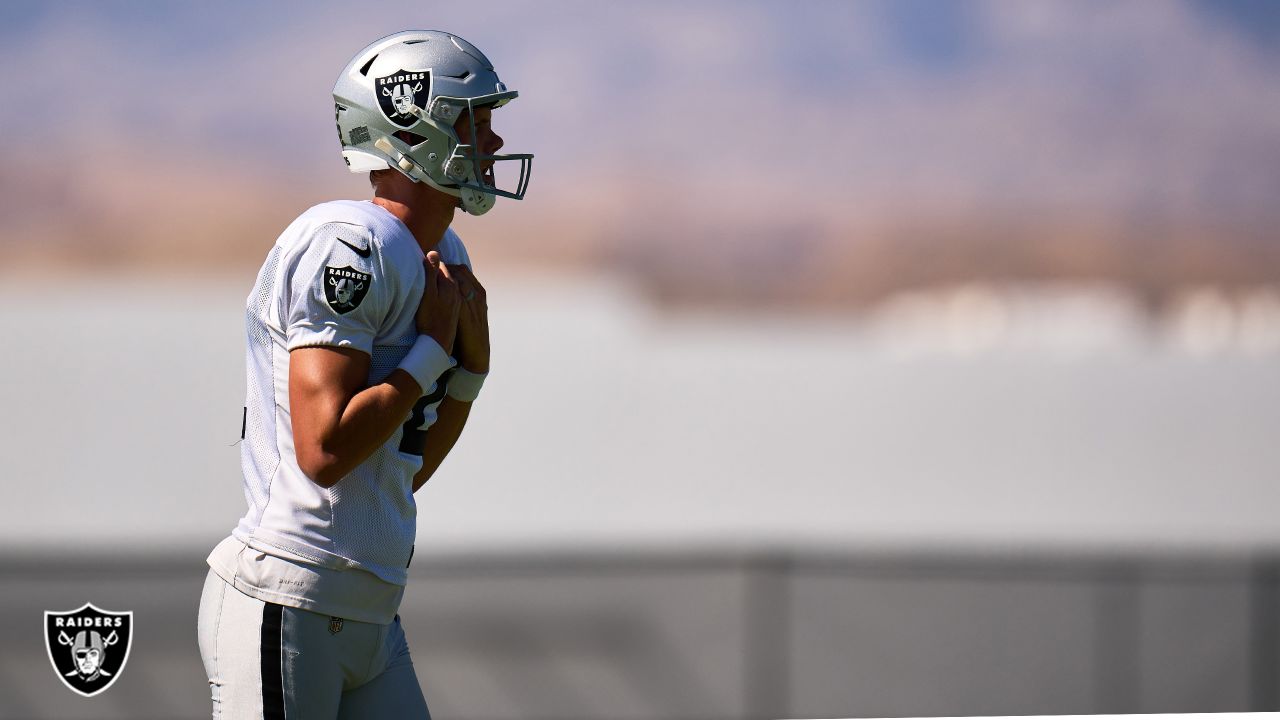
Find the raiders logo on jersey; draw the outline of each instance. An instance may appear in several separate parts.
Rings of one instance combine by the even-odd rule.
[[[345,314],[357,308],[367,294],[372,278],[370,274],[356,270],[349,266],[338,268],[326,266],[324,277],[324,289],[327,302],[332,309],[339,314]]]

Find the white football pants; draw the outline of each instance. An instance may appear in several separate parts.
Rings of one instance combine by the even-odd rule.
[[[212,694],[212,715],[215,720],[351,719],[374,720],[390,719],[431,720],[415,673],[398,616],[388,626],[347,620],[258,600],[238,591],[210,570],[203,589],[198,621],[199,646]]]

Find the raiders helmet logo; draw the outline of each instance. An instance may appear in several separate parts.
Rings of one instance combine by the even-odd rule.
[[[349,266],[338,268],[326,266],[324,277],[324,290],[327,302],[333,310],[339,314],[345,314],[358,307],[367,294],[372,278],[370,274],[356,270]]]
[[[87,603],[79,609],[62,612],[45,611],[44,615],[46,648],[55,672],[63,683],[71,690],[85,697],[92,697],[106,690],[118,679],[128,660],[132,634],[132,611],[120,612],[105,611]]]
[[[374,88],[381,111],[388,120],[399,127],[408,128],[419,120],[410,110],[411,105],[425,110],[430,94],[430,71],[411,71],[400,70],[389,75],[375,78]]]

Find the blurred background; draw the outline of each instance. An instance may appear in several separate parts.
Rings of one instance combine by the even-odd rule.
[[[490,294],[495,371],[458,447],[419,496],[419,539],[403,614],[426,696],[436,718],[739,718],[1280,710],[1280,441],[1280,4],[1263,0],[594,3],[9,2],[0,6],[0,208],[0,330],[10,347],[1,364],[0,485],[9,501],[0,532],[0,607],[14,632],[0,655],[0,718],[198,718],[210,708],[194,630],[205,556],[245,510],[239,477],[244,299],[275,236],[303,209],[328,199],[369,197],[367,178],[344,171],[329,95],[338,70],[366,43],[402,28],[446,28],[482,47],[520,98],[494,117],[509,151],[537,153],[528,198],[455,223]],[[136,613],[129,667],[107,693],[86,701],[60,686],[43,649],[42,614],[86,603]]]

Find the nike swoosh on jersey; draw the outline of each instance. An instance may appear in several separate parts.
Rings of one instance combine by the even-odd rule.
[[[339,238],[339,242],[347,246],[359,256],[368,259],[371,255],[371,248],[369,247],[362,249],[345,240]]]

